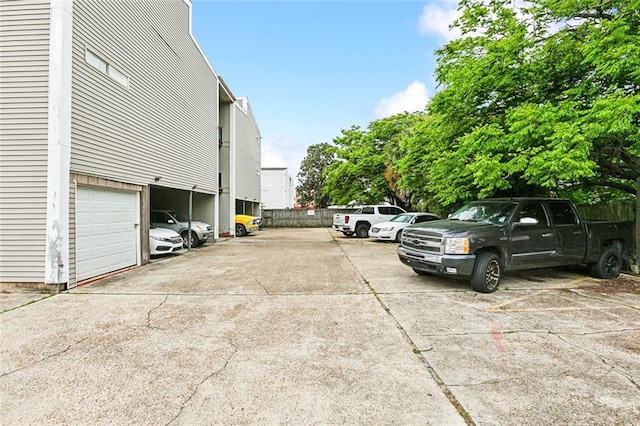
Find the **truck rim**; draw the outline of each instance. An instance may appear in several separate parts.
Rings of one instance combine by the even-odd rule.
[[[492,259],[488,264],[486,269],[485,276],[485,284],[488,290],[492,290],[497,288],[499,282],[500,276],[500,265],[498,260]]]
[[[605,259],[604,266],[605,272],[608,274],[613,274],[618,271],[619,265],[619,259],[617,255],[615,254],[611,254]]]

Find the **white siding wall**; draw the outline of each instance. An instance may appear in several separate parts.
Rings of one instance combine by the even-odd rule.
[[[0,282],[42,282],[44,278],[45,261],[47,177],[48,123],[48,77],[50,5],[48,0],[4,1],[0,2],[0,239]]]
[[[71,171],[139,185],[154,184],[154,176],[163,176],[157,185],[186,190],[197,184],[199,192],[215,194],[218,187],[217,157],[218,153],[217,136],[217,79],[189,34],[189,6],[182,1],[75,1],[74,6]],[[128,77],[129,87],[124,86],[84,61],[87,48]]]
[[[247,98],[239,98],[235,105],[236,111],[236,154],[235,171],[236,179],[235,198],[257,203],[259,204],[261,199],[261,147],[260,134],[249,104]]]
[[[293,180],[286,168],[264,168],[262,171],[262,201],[264,209],[281,209],[294,207]]]

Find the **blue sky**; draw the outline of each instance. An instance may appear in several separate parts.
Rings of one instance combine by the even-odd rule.
[[[456,0],[424,1],[307,1],[303,0],[275,1],[260,0],[249,1],[192,0],[192,28],[194,36],[216,72],[221,75],[235,96],[248,96],[262,136],[262,167],[286,167],[295,178],[309,145],[330,141],[355,124],[364,128],[372,121],[404,111],[422,110],[436,88],[433,73],[435,66],[434,51],[456,35],[447,29],[456,15]]]

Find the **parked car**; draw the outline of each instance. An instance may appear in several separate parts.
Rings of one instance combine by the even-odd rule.
[[[613,221],[588,221],[581,218],[574,204],[569,200],[549,198],[521,198],[488,199],[472,202],[462,207],[445,220],[416,224],[405,228],[397,251],[400,261],[421,275],[431,274],[470,277],[470,284],[475,291],[487,293],[495,291],[504,271],[584,264],[590,268],[591,275],[598,278],[611,279],[617,277],[621,269],[623,256],[627,255],[633,245],[633,222]]]
[[[162,228],[151,228],[149,231],[149,239],[150,255],[157,255],[168,254],[183,248],[183,238],[176,232],[170,229]]]
[[[249,215],[237,214],[235,217],[235,228],[236,230],[235,235],[240,237],[259,230],[259,218],[254,217]]]
[[[436,220],[440,219],[437,215],[429,213],[415,212],[409,212],[407,213],[402,213],[395,216],[388,222],[381,222],[372,226],[369,231],[369,237],[380,240],[393,241],[399,241],[402,234],[403,229],[412,224]]]
[[[163,228],[170,229],[180,234],[183,240],[183,245],[187,248],[191,237],[191,247],[196,247],[210,239],[213,239],[214,234],[211,225],[198,221],[191,220],[191,232],[188,232],[188,218],[184,218],[175,211],[165,210],[151,210],[151,228]]]
[[[354,235],[358,238],[365,238],[369,235],[368,230],[375,224],[386,221],[401,213],[405,213],[405,210],[397,206],[387,205],[366,205],[359,207],[354,213],[337,213],[333,215],[333,228],[338,231],[343,233],[344,236],[350,237]]]

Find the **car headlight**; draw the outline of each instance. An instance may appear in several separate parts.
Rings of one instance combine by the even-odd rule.
[[[388,226],[381,228],[381,231],[392,231],[394,228],[394,226]]]
[[[168,242],[170,242],[170,239],[168,238],[152,236],[149,237],[157,241]]]
[[[469,254],[469,238],[446,238],[445,242],[445,246],[444,250],[445,254]]]

